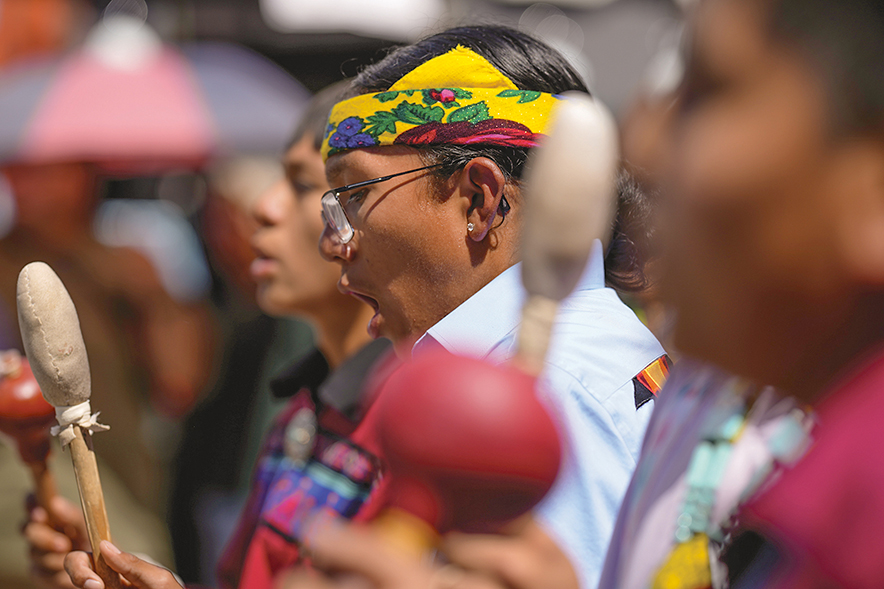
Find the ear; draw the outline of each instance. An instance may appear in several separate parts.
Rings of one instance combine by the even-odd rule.
[[[491,229],[506,186],[506,179],[503,173],[495,162],[488,158],[480,157],[472,159],[463,169],[457,186],[464,201],[465,217],[465,231],[467,224],[471,223],[473,228],[468,233],[468,237],[476,241],[482,241]]]
[[[884,287],[884,141],[865,141],[852,149],[852,162],[849,180],[845,180],[845,184],[849,184],[849,192],[843,195],[842,222],[839,233],[843,260],[851,278],[862,284],[877,287]]]

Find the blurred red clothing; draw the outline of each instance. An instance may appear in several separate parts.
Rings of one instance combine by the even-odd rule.
[[[783,471],[773,485],[747,505],[742,519],[744,526],[762,532],[778,554],[771,572],[777,575],[768,586],[785,587],[818,587],[879,588],[884,586],[884,544],[881,540],[884,529],[884,464],[877,453],[884,442],[884,353],[880,353],[860,371],[831,389],[817,408],[813,445],[802,460],[791,469]]]

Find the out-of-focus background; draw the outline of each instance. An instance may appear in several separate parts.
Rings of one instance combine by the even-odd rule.
[[[120,544],[174,567],[186,581],[212,584],[214,563],[240,509],[262,432],[281,403],[269,394],[269,377],[310,348],[311,330],[296,320],[266,317],[255,306],[248,266],[253,256],[247,240],[255,227],[247,211],[256,197],[282,174],[277,161],[310,94],[381,58],[388,48],[456,24],[502,23],[528,30],[562,51],[582,72],[590,87],[623,120],[641,116],[635,97],[666,94],[679,79],[681,23],[690,0],[563,0],[543,3],[509,0],[0,0],[0,349],[21,348],[15,312],[15,282],[21,266],[38,259],[51,263],[70,290],[79,312],[93,373],[93,406],[104,413],[113,430],[96,438],[112,527]],[[9,589],[28,587],[24,544],[18,531],[31,482],[12,445],[0,443],[0,586]],[[64,494],[76,498],[68,457],[56,449],[51,464]],[[635,155],[642,157],[640,132]]]

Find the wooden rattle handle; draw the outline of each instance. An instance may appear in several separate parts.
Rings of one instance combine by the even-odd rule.
[[[87,440],[82,428],[74,427],[74,440],[69,444],[74,470],[86,523],[87,532],[92,550],[96,570],[108,589],[123,589],[119,575],[109,567],[102,557],[100,551],[100,542],[104,540],[111,541],[108,521],[95,454]]]
[[[23,342],[32,370],[44,397],[56,410],[61,428],[58,436],[70,446],[73,465],[96,571],[109,589],[124,589],[119,575],[107,565],[100,553],[100,540],[111,540],[103,495],[95,456],[91,444],[91,432],[108,429],[96,423],[89,404],[91,393],[91,379],[88,360],[75,306],[62,282],[53,270],[44,262],[32,262],[23,268],[19,276],[17,288],[18,317]]]

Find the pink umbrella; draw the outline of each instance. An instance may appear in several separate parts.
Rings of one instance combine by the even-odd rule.
[[[288,74],[264,58],[238,46],[219,43],[193,44],[179,48],[162,44],[154,32],[138,21],[121,16],[99,22],[81,48],[59,59],[31,62],[0,72],[0,162],[90,161],[116,168],[158,168],[173,165],[197,165],[213,157],[245,152],[277,152],[283,148],[310,94]]]

